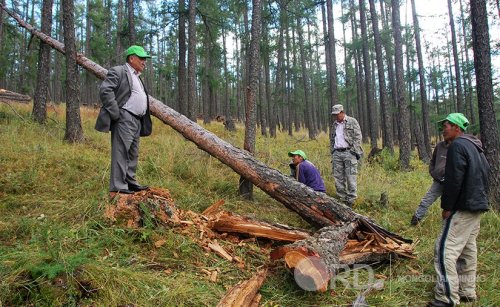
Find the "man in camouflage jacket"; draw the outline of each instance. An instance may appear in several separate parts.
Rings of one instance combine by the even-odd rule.
[[[331,114],[336,117],[331,129],[331,148],[333,172],[338,197],[351,207],[357,197],[357,184],[358,160],[363,156],[363,150],[361,146],[362,136],[361,130],[358,122],[355,118],[345,115],[342,104],[338,104],[333,106]]]

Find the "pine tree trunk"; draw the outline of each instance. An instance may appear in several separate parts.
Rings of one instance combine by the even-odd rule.
[[[491,56],[487,12],[485,1],[479,0],[470,0],[471,12],[472,34],[474,54],[474,64],[476,75],[476,83],[478,103],[481,138],[484,148],[486,157],[490,165],[490,199],[491,203],[497,210],[500,209],[500,139],[495,114],[493,102],[493,89],[491,63]]]
[[[32,116],[35,121],[39,123],[45,123],[47,115],[47,102],[49,98],[50,64],[50,53],[51,49],[44,41],[40,42],[40,47],[38,61],[37,82],[35,90]],[[44,0],[42,7],[42,20],[41,31],[50,34],[52,26],[52,12],[53,0]]]
[[[403,68],[403,61],[402,44],[400,20],[400,15],[399,0],[391,0],[392,8],[393,33],[395,45],[396,86],[399,112],[399,136],[400,156],[399,160],[403,170],[409,170],[410,165],[411,149],[410,138],[411,133],[409,125],[409,115],[408,104],[405,97],[405,86]]]
[[[381,110],[382,132],[382,140],[383,148],[388,149],[391,153],[394,151],[393,146],[392,124],[391,123],[392,120],[389,112],[390,108],[387,99],[387,92],[385,78],[385,73],[383,60],[383,56],[380,32],[378,26],[378,18],[375,5],[373,0],[369,0],[370,10],[374,39],[379,85],[379,93]]]
[[[80,105],[79,82],[79,78],[77,60],[74,26],[74,5],[73,0],[62,0],[64,39],[66,62],[66,129],[64,139],[72,143],[75,143],[83,141],[83,132],[80,115]]]
[[[337,77],[337,72],[336,53],[335,42],[333,16],[333,12],[332,1],[327,0],[326,3],[327,5],[326,10],[327,16],[328,38],[328,52],[326,56],[329,57],[330,69],[330,77],[329,86],[331,95],[329,103],[329,107],[328,111],[329,117],[329,124],[330,130],[333,125],[335,118],[330,114],[332,109],[333,105],[340,103],[338,96]],[[332,138],[332,133],[330,133],[330,146],[333,145],[334,141]]]
[[[316,133],[313,122],[311,101],[308,76],[309,74],[307,70],[305,49],[304,44],[304,40],[302,26],[301,22],[300,17],[297,17],[297,28],[300,57],[301,66],[302,82],[304,93],[305,114],[304,114],[306,121],[307,126],[310,140],[314,140],[316,136]]]
[[[425,146],[425,150],[422,154],[425,160],[429,161],[432,154],[431,150],[429,128],[429,111],[427,99],[427,94],[425,86],[425,72],[423,60],[422,53],[420,38],[420,29],[416,10],[415,5],[415,0],[411,0],[412,9],[413,15],[413,20],[415,31],[415,38],[416,48],[418,63],[419,83],[421,104],[422,108],[422,127],[423,139]]]
[[[461,83],[462,81],[460,69],[460,65],[458,56],[457,45],[456,33],[455,29],[453,13],[451,0],[448,0],[448,5],[450,21],[450,25],[452,38],[452,43],[454,63],[455,73],[456,88],[457,104],[457,112],[464,113],[465,111],[463,99],[462,87]]]
[[[188,77],[187,75],[188,87],[187,91],[188,99],[188,118],[196,122],[196,107],[197,103],[196,99],[197,95],[196,86],[196,0],[189,0],[189,12],[188,35]]]
[[[261,30],[261,0],[252,0],[252,24],[250,48],[248,54],[248,84],[246,88],[245,103],[245,130],[244,149],[252,155],[255,151],[256,129],[256,101],[258,88],[260,64],[259,53],[259,49]],[[239,194],[243,197],[250,200],[253,199],[253,187],[252,182],[243,176],[240,179],[239,190]]]
[[[4,41],[4,11],[0,9],[0,52],[3,53]],[[0,88],[5,88],[6,86],[6,81],[3,75],[1,76],[0,77]],[[5,7],[5,0],[1,0],[0,3],[3,6],[1,7]]]
[[[116,38],[117,44],[116,42],[115,59],[119,59],[123,57],[122,53],[124,49],[123,46],[122,41],[123,21],[123,1],[125,0],[118,0],[117,9],[117,25]],[[118,63],[115,61],[111,64],[114,65]]]
[[[186,81],[186,36],[185,25],[186,19],[185,0],[179,0],[179,17],[178,40],[179,50],[178,83],[177,87],[178,87],[179,112],[184,115],[188,115],[187,108],[187,93],[188,93]]]
[[[473,96],[473,92],[471,76],[471,72],[470,68],[465,68],[464,84],[465,104],[468,105],[469,111],[471,111],[467,113],[467,116],[471,124],[471,125],[475,125],[476,121],[475,117],[474,106],[472,96]],[[465,55],[465,66],[469,66],[470,61],[469,56],[469,50],[468,39],[466,28],[466,20],[464,14],[464,10],[462,0],[460,0],[460,8],[462,24],[463,44],[464,42],[463,52]],[[497,4],[499,1],[497,0]]]
[[[377,116],[376,112],[375,103],[373,99],[374,95],[372,88],[371,79],[372,76],[371,69],[369,51],[367,30],[366,15],[365,0],[359,0],[359,5],[360,21],[362,37],[362,43],[363,63],[365,75],[365,85],[366,103],[368,114],[368,122],[370,141],[371,148],[377,148],[377,137],[376,122]]]
[[[134,0],[128,0],[128,29],[129,45],[135,45],[136,43],[136,36],[135,23],[134,4]]]

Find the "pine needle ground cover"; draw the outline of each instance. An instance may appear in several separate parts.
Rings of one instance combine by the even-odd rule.
[[[109,153],[110,147],[109,135],[99,133],[93,130],[97,110],[82,108],[82,118],[86,140],[81,144],[71,145],[62,141],[64,133],[64,107],[50,107],[48,124],[42,126],[29,121],[31,105],[0,105],[0,306],[30,305],[39,306],[114,306],[132,304],[136,306],[214,306],[231,286],[252,276],[269,259],[261,250],[262,241],[236,247],[235,252],[245,263],[245,268],[239,268],[232,263],[202,249],[186,235],[173,229],[148,226],[132,229],[116,226],[104,217],[104,208],[108,202]],[[354,207],[357,212],[369,216],[386,228],[419,242],[416,247],[417,259],[398,259],[390,265],[379,264],[347,270],[333,282],[326,293],[304,291],[295,283],[294,275],[282,265],[275,266],[260,291],[263,306],[326,306],[351,304],[363,293],[368,304],[376,306],[420,306],[431,300],[434,283],[433,246],[441,225],[439,204],[435,203],[419,227],[410,227],[409,220],[431,182],[426,165],[413,158],[411,172],[399,172],[396,158],[383,152],[379,162],[370,164],[364,161],[358,178],[359,198]],[[155,120],[154,132],[151,137],[141,139],[138,177],[141,183],[168,189],[179,208],[200,212],[222,198],[225,210],[271,222],[306,228],[311,227],[298,216],[255,188],[255,202],[242,201],[238,196],[237,187],[239,175],[183,138],[169,127]],[[328,195],[335,195],[327,135],[322,133],[316,140],[309,141],[305,132],[298,132],[292,137],[280,132],[276,139],[258,137],[256,157],[272,167],[288,173],[288,150],[302,149],[319,169],[325,181]],[[498,265],[499,257],[498,213],[491,211],[483,215],[478,244],[479,253],[477,290],[479,299],[475,306],[496,306],[500,305]],[[239,148],[243,142],[243,128],[239,125],[236,133],[227,132],[221,123],[213,123],[204,127]],[[218,271],[217,280],[211,282],[205,271]],[[389,198],[386,206],[379,201],[382,192]],[[379,286],[368,290],[377,280]]]

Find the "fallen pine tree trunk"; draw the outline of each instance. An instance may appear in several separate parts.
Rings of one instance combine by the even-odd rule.
[[[412,242],[381,227],[366,217],[356,213],[346,206],[335,199],[323,193],[317,192],[274,169],[270,168],[247,152],[238,148],[219,138],[214,134],[204,129],[181,114],[154,98],[150,97],[150,108],[153,115],[180,133],[187,139],[193,142],[200,148],[216,158],[250,181],[259,188],[316,227],[334,226],[343,227],[350,224],[352,228],[351,235],[357,231],[361,231],[372,234],[390,250],[390,241]],[[23,27],[63,54],[65,45],[43,33],[25,22],[14,13],[7,10],[4,6],[0,6]],[[104,68],[80,54],[77,54],[77,63],[100,79],[104,79],[107,72]],[[368,257],[367,261],[373,260]]]
[[[4,89],[0,89],[0,101],[13,102],[25,103],[29,103],[32,100],[30,96],[10,91]]]

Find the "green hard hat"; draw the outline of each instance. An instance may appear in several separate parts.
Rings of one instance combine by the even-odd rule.
[[[456,125],[462,129],[464,131],[466,130],[469,124],[469,122],[467,118],[461,113],[450,113],[447,117],[439,121],[438,120],[438,124],[442,124],[443,122],[447,121]]]
[[[300,150],[296,150],[294,151],[288,152],[288,156],[291,157],[295,155],[299,155],[300,156],[305,160],[307,160],[307,156],[304,151]]]
[[[126,51],[126,56],[135,55],[141,58],[151,58],[151,56],[145,51],[143,47],[136,45],[131,45]]]

